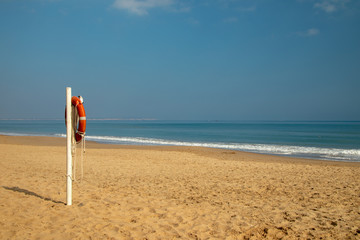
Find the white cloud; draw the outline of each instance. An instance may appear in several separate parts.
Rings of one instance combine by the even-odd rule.
[[[339,10],[339,9],[344,8],[345,8],[346,3],[347,3],[351,0],[321,0],[321,1],[314,4],[314,8],[318,8],[326,12],[327,13],[332,13]]]
[[[186,21],[190,24],[196,26],[196,25],[200,25],[200,21],[194,18],[188,18]]]
[[[315,8],[319,8],[324,11],[328,13],[331,13],[336,11],[336,6],[332,3],[329,1],[324,1],[320,3],[316,3],[314,6]]]
[[[223,22],[228,23],[234,23],[238,21],[238,18],[236,17],[231,17],[224,19]]]
[[[315,28],[310,28],[312,29],[308,29],[306,33],[307,36],[314,36],[319,34],[319,30]]]
[[[113,7],[116,8],[123,10],[126,10],[134,14],[141,15],[146,15],[148,14],[148,10],[152,8],[159,8],[168,7],[174,4],[174,0],[115,0],[114,4],[113,2]]]
[[[303,32],[297,32],[297,35],[303,37],[309,37],[318,35],[321,32],[317,29],[315,28],[311,28]]]
[[[254,12],[256,10],[256,6],[252,6],[248,7],[241,7],[237,8],[238,11],[243,12]]]

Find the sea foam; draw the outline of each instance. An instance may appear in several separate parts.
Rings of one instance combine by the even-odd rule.
[[[104,136],[88,136],[87,134],[86,139],[97,142],[130,145],[155,145],[178,146],[189,146],[213,148],[225,149],[267,154],[278,155],[283,155],[307,158],[322,159],[326,160],[360,162],[360,149],[351,149],[329,148],[284,145],[266,144],[233,143],[190,142],[151,138],[135,137],[126,137]],[[0,135],[25,136],[48,136],[50,135],[32,134],[6,133],[0,133]],[[62,137],[66,137],[66,134],[54,134],[49,136]]]
[[[146,145],[157,145],[180,146],[190,146],[201,147],[216,148],[258,153],[281,155],[288,155],[301,157],[345,161],[360,161],[360,149],[349,149],[327,148],[314,147],[296,146],[285,145],[263,144],[234,143],[220,143],[198,142],[190,142],[161,139],[133,137],[96,136],[86,136],[86,139],[101,142],[119,144]]]

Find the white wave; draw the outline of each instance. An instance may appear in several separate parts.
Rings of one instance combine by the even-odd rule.
[[[148,145],[158,145],[181,146],[188,146],[203,147],[225,149],[267,154],[295,156],[340,161],[351,161],[360,162],[360,149],[349,149],[329,148],[294,146],[283,145],[263,144],[233,143],[215,143],[193,142],[180,141],[160,139],[136,137],[125,137],[103,136],[89,136],[87,135],[85,139],[99,142],[119,144]],[[66,134],[56,134],[48,135],[34,134],[12,133],[0,132],[0,135],[17,136],[45,136],[66,137]]]
[[[96,141],[114,143],[144,145],[160,145],[183,146],[189,146],[204,147],[226,149],[269,154],[282,155],[288,155],[306,157],[334,160],[360,161],[360,149],[349,149],[327,148],[282,145],[262,144],[231,143],[212,143],[190,142],[178,141],[159,139],[135,137],[124,137],[102,136],[87,136],[86,139]]]
[[[55,137],[66,137],[66,134],[54,134]]]

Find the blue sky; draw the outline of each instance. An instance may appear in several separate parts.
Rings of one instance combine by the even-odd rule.
[[[239,0],[111,0],[107,1],[83,0],[0,0],[0,119],[13,118],[36,118],[49,119],[64,118],[65,88],[70,85],[74,95],[82,95],[85,100],[85,108],[88,118],[146,118],[166,120],[360,120],[360,1],[350,0]]]

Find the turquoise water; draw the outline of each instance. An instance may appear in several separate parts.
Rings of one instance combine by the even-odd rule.
[[[104,143],[120,144],[151,145],[197,146],[237,150],[260,153],[310,158],[343,161],[360,161],[360,122],[227,122],[161,121],[112,121],[88,120],[87,125],[86,139]],[[63,120],[42,121],[38,120],[20,120],[16,121],[0,120],[0,134],[7,135],[18,135],[51,136],[65,137],[66,130]]]

